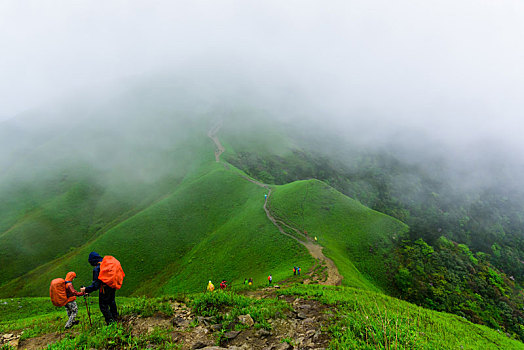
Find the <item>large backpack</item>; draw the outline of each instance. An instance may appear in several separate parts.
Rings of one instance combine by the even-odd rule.
[[[50,288],[50,297],[52,302],[54,306],[60,307],[65,306],[68,302],[73,301],[77,298],[74,296],[68,297],[66,291],[66,284],[64,279],[60,278],[56,278],[51,281]]]
[[[105,256],[102,261],[100,265],[100,271],[98,279],[112,288],[119,289],[121,288],[125,274],[122,268],[120,263],[117,259],[112,256]]]

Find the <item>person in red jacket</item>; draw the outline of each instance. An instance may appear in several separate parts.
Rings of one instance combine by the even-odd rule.
[[[64,329],[68,329],[80,322],[75,319],[78,313],[78,309],[76,301],[76,296],[83,296],[84,293],[76,291],[73,286],[72,282],[76,277],[76,272],[69,272],[66,276],[65,282],[66,288],[66,294],[68,298],[68,302],[65,306],[67,313],[68,317],[69,317]]]
[[[227,284],[226,280],[222,280],[222,282],[220,284],[220,288],[221,290],[225,290],[227,288]]]

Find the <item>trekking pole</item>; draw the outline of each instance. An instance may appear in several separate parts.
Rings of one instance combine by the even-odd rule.
[[[91,329],[92,328],[92,324],[90,316],[90,313],[87,301],[87,298],[88,294],[84,294],[84,298],[86,306],[88,316],[90,325]]]

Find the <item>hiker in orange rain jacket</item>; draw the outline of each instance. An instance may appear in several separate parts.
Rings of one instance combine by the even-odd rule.
[[[76,291],[73,286],[72,282],[76,277],[76,272],[69,272],[66,276],[65,282],[66,288],[66,293],[68,298],[68,302],[65,306],[67,313],[68,317],[69,317],[67,322],[64,328],[68,329],[75,325],[80,322],[75,319],[78,313],[78,309],[76,301],[76,296],[80,296],[84,295],[84,293]]]
[[[100,264],[104,258],[95,252],[91,252],[89,256],[88,261],[93,268],[93,281],[91,285],[87,287],[81,288],[81,292],[90,293],[99,290],[99,307],[104,317],[107,325],[117,321],[118,317],[117,304],[116,306],[115,295],[116,289],[110,287],[99,279],[100,269]]]

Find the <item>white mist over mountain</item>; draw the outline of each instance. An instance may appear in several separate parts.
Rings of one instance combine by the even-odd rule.
[[[181,73],[190,82],[193,76],[202,87],[209,76],[208,100],[221,101],[220,90],[243,91],[250,89],[262,96],[271,96],[269,110],[293,109],[343,131],[361,126],[372,140],[395,137],[399,132],[425,135],[436,142],[462,149],[481,143],[503,144],[521,158],[524,146],[521,136],[524,87],[524,4],[519,1],[476,2],[470,1],[390,2],[381,0],[364,2],[348,1],[315,2],[311,1],[261,2],[227,1],[216,3],[201,1],[119,1],[110,3],[86,1],[5,1],[0,4],[0,98],[0,120],[14,117],[25,110],[57,105],[68,99],[82,97],[87,90],[106,90],[111,95],[111,86],[124,85],[129,78]]]

